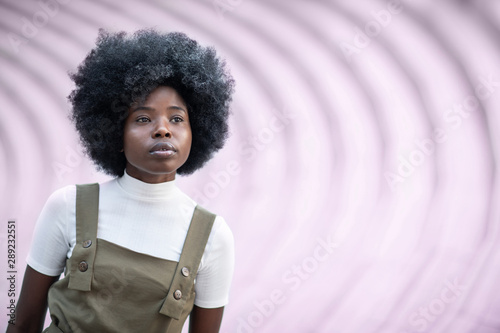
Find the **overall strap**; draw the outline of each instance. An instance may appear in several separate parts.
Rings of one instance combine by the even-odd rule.
[[[192,287],[213,225],[216,215],[209,212],[203,208],[197,205],[195,208],[180,258],[166,298],[159,312],[174,319],[179,319],[181,315],[186,302]]]
[[[90,291],[93,272],[97,241],[98,210],[99,202],[99,183],[76,185],[76,243],[70,260],[70,272],[68,288],[83,291]]]

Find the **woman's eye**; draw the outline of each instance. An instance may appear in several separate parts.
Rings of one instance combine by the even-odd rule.
[[[139,123],[148,122],[149,120],[149,118],[145,117],[140,117],[136,119],[136,122],[141,122]]]
[[[171,119],[175,122],[182,122],[183,120],[183,118],[179,116],[175,116]]]

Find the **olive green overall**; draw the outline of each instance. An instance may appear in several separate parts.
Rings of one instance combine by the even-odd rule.
[[[48,296],[49,309],[52,323],[44,332],[85,333],[117,332],[180,333],[187,317],[193,308],[194,296],[194,281],[214,220],[215,216],[197,205],[195,209],[179,261],[171,261],[135,252],[115,244],[97,238],[97,231],[99,192],[99,184],[77,185],[76,210],[76,244],[71,257],[66,262],[65,277],[51,286]]]

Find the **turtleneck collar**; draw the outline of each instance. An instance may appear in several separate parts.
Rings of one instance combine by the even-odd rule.
[[[160,183],[154,184],[146,183],[142,181],[132,177],[125,171],[123,176],[117,179],[118,184],[123,190],[129,194],[146,199],[165,199],[175,195],[178,189],[175,183],[175,179],[171,181]]]

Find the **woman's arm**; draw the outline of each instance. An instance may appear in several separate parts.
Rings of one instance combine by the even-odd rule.
[[[222,217],[217,216],[211,232],[216,232],[212,236],[211,245],[207,243],[210,252],[206,253],[205,261],[197,273],[195,287],[195,304],[190,315],[189,333],[215,333],[219,332],[223,315],[224,307],[228,302],[229,298],[229,291],[234,268],[234,241],[232,233],[228,226]],[[197,306],[198,304],[204,307]]]
[[[193,309],[190,315],[189,333],[218,333],[220,328],[221,322],[222,320],[224,307],[214,308],[209,309],[207,308],[202,308],[194,305]]]
[[[10,324],[7,329],[7,333],[37,333],[42,332],[47,308],[47,296],[50,286],[59,279],[59,276],[47,276],[36,271],[29,266],[27,266],[25,273],[20,296],[16,308],[16,316],[14,325]]]

